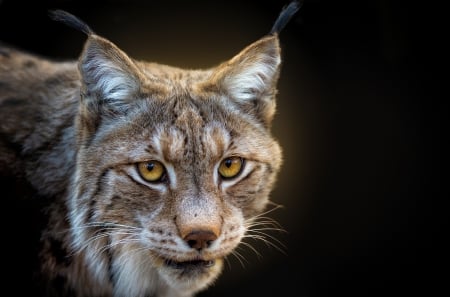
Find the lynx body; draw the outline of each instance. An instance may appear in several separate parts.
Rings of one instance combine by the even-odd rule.
[[[112,43],[96,34],[75,17],[60,12],[58,16],[86,33],[88,37],[78,62],[53,62],[6,46],[0,47],[0,176],[12,175],[27,181],[40,199],[44,200],[48,223],[41,235],[39,257],[38,282],[43,296],[191,296],[210,285],[220,274],[224,258],[232,253],[265,208],[282,162],[281,148],[269,131],[275,111],[276,83],[279,75],[281,58],[277,31],[250,45],[230,60],[207,70],[187,70],[134,60]]]

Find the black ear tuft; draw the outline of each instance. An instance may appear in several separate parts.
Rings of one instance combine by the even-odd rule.
[[[285,7],[284,7],[279,16],[275,22],[270,32],[270,34],[277,34],[285,27],[288,22],[292,17],[301,7],[303,3],[304,2],[296,1],[292,1],[290,4]]]
[[[53,11],[49,11],[49,15],[53,20],[61,22],[69,26],[86,34],[86,35],[90,35],[94,34],[94,33],[90,27],[84,22],[77,17],[63,10],[51,10]]]

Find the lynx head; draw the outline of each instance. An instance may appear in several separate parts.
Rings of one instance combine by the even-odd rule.
[[[95,34],[86,25],[67,13],[57,12],[67,22],[88,33],[88,39],[79,60],[79,68],[82,88],[77,123],[77,163],[72,185],[72,195],[69,203],[71,230],[74,249],[84,256],[94,279],[100,282],[109,282],[116,295],[139,296],[159,290],[178,291],[190,295],[206,287],[219,275],[224,257],[230,255],[266,206],[282,161],[281,148],[269,131],[275,111],[276,84],[280,70],[280,49],[277,31],[254,42],[231,59],[213,68],[204,70],[185,70],[168,66],[134,60],[109,41]]]

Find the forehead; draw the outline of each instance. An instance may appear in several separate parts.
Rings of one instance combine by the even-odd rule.
[[[220,155],[230,146],[231,142],[230,138],[233,129],[230,121],[224,121],[225,118],[230,117],[220,104],[214,104],[210,100],[200,99],[196,100],[186,96],[185,98],[168,100],[164,108],[159,110],[164,114],[160,117],[166,118],[163,121],[151,123],[153,127],[150,138],[150,148],[152,152],[159,155],[165,159],[175,160],[189,158],[194,158],[205,154]]]
[[[159,113],[159,119],[149,125],[161,122],[185,131],[199,129],[211,122],[220,122],[232,131],[235,123],[235,119],[243,118],[246,116],[240,114],[239,109],[234,103],[217,89],[213,90],[205,87],[205,82],[209,80],[213,69],[197,70],[184,69],[155,63],[141,63],[140,66],[148,79],[148,83],[143,90],[143,94],[147,97],[151,112]]]
[[[209,80],[213,72],[213,69],[200,69],[196,70],[188,69],[184,69],[167,65],[155,63],[141,62],[136,63],[146,78],[146,82],[150,89],[156,85],[164,88],[166,92],[165,96],[173,95],[173,93],[181,94],[186,92],[190,93],[196,90],[196,85],[197,85]]]

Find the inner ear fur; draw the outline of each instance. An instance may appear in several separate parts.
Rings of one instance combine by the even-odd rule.
[[[203,86],[206,89],[218,91],[227,95],[227,97],[236,102],[244,111],[255,115],[261,119],[268,127],[272,121],[275,112],[276,102],[275,104],[276,87],[280,70],[281,60],[281,52],[277,33],[260,39],[248,46],[230,60],[221,64],[213,70],[211,77]]]

